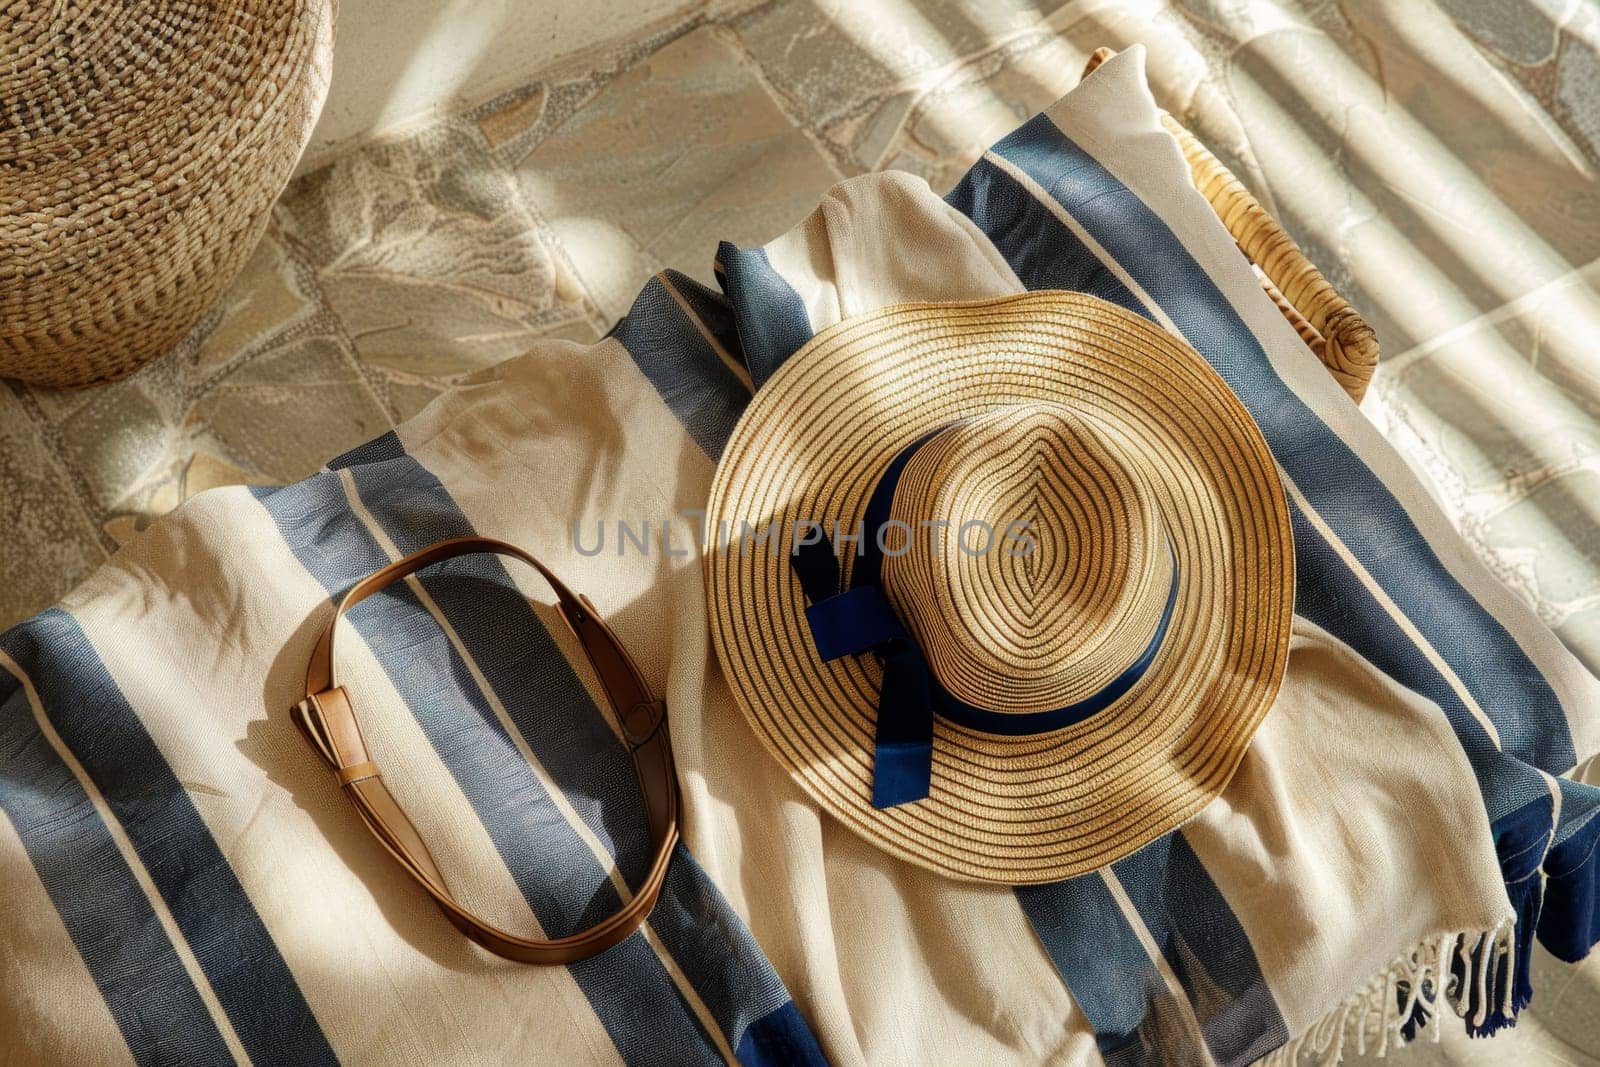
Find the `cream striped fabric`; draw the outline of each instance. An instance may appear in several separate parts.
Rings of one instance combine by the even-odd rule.
[[[1290,1043],[1335,1052],[1341,1040],[1394,1041],[1462,1010],[1474,1030],[1493,1030],[1519,1007],[1533,930],[1558,954],[1581,956],[1591,941],[1595,790],[1558,777],[1595,749],[1595,683],[1474,561],[1413,479],[1284,324],[1185,177],[1129,49],[982,160],[946,202],[903,175],[863,177],[839,186],[801,227],[763,249],[722,249],[723,296],[670,273],[653,280],[612,336],[589,349],[554,341],[489,373],[294,487],[207,492],[141,536],[60,606],[0,637],[0,1043],[0,1059],[65,1062],[794,1062],[1245,1063]],[[1081,289],[1125,304],[1188,337],[1254,411],[1291,487],[1301,582],[1287,681],[1226,794],[1181,831],[1091,877],[1019,891],[952,882],[884,856],[821,815],[750,735],[709,649],[697,535],[715,460],[751,391],[817,328],[892,301],[976,298],[1042,287]],[[593,961],[554,970],[508,964],[469,946],[389,864],[286,718],[331,594],[397,554],[469,530],[513,541],[536,553],[605,612],[668,702],[686,802],[685,843],[649,929]],[[362,604],[340,653],[377,757],[467,903],[512,928],[558,935],[590,922],[641,872],[648,846],[625,756],[536,578],[473,556]],[[618,550],[618,520],[649,541]]]

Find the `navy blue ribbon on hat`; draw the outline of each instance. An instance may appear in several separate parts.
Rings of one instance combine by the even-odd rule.
[[[796,541],[790,563],[807,597],[806,619],[816,648],[823,661],[872,652],[881,661],[884,673],[877,707],[872,804],[879,809],[927,798],[931,782],[933,715],[991,734],[1022,736],[1061,729],[1103,710],[1126,693],[1143,677],[1159,651],[1172,616],[1178,593],[1178,567],[1169,539],[1168,550],[1173,557],[1172,578],[1163,612],[1152,638],[1134,662],[1097,692],[1064,707],[1033,713],[1001,713],[971,705],[948,691],[934,676],[917,641],[899,619],[881,589],[882,555],[877,534],[888,520],[894,490],[907,463],[932,432],[909,445],[891,461],[868,500],[849,588],[840,590],[842,574],[835,548],[825,535],[814,541]]]

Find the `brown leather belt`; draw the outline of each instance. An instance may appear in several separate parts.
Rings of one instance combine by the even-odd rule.
[[[663,702],[656,698],[623,645],[585,597],[573,593],[541,562],[511,544],[486,538],[466,537],[439,542],[372,573],[349,590],[314,648],[307,673],[306,698],[292,709],[292,718],[325,761],[369,829],[406,872],[432,896],[446,916],[467,937],[499,956],[524,963],[563,964],[587,958],[625,939],[646,921],[659,895],[677,839],[678,790]],[[642,884],[617,913],[581,933],[554,940],[524,938],[502,931],[464,907],[452,894],[423,840],[382,780],[379,769],[369,753],[347,691],[335,681],[333,651],[338,621],[351,607],[398,580],[438,561],[481,551],[515,557],[535,568],[555,591],[560,614],[579,641],[606,694],[621,733],[631,753],[643,797],[655,854]]]

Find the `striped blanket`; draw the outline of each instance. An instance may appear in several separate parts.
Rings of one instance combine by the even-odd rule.
[[[1600,788],[1584,783],[1585,758],[1600,750],[1600,687],[1473,557],[1419,484],[1280,316],[1202,198],[1159,121],[1134,47],[987,152],[946,200],[893,173],[843,182],[801,226],[761,249],[721,248],[718,293],[670,271],[653,279],[609,337],[590,348],[554,341],[469,382],[408,423],[290,487],[206,492],[138,538],[62,604],[0,636],[0,1060],[65,1062],[575,1062],[684,1063],[945,1062],[1235,1063],[1396,1043],[1446,1023],[1491,1034],[1526,1004],[1532,940],[1575,961],[1600,937],[1595,864]],[[1187,826],[1095,875],[1019,891],[951,882],[882,855],[821,815],[751,737],[711,654],[696,541],[714,463],[751,392],[819,328],[890,302],[979,298],[1033,288],[1081,289],[1146,315],[1205,354],[1253,412],[1275,454],[1291,501],[1298,566],[1297,615],[1285,687],[1227,793]],[[291,726],[288,713],[331,597],[379,565],[435,540],[472,532],[527,546],[598,604],[668,701],[685,800],[685,837],[649,926],[611,951],[567,968],[524,967],[470,946],[395,869]],[[465,904],[504,927],[560,937],[615,909],[648,864],[649,840],[627,757],[585,665],[536,578],[486,556],[445,563],[358,606],[339,661],[378,760]]]

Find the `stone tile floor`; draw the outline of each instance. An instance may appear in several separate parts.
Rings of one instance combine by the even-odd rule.
[[[462,375],[554,336],[588,341],[603,335],[651,273],[669,264],[708,282],[718,239],[755,244],[788,228],[840,177],[878,168],[908,169],[944,191],[984,146],[1073,86],[1092,48],[1145,42],[1155,95],[1245,179],[1378,330],[1386,355],[1365,410],[1425,476],[1471,543],[1592,667],[1600,668],[1600,105],[1600,11],[1591,0],[1104,0],[726,0],[696,6],[649,36],[604,47],[571,69],[529,73],[521,87],[349,150],[291,184],[260,247],[223,302],[170,354],[124,382],[73,394],[0,383],[0,627],[46,607],[150,521],[195,493],[219,484],[288,482],[413,413]],[[1563,991],[1563,1019],[1541,1011],[1536,1044],[1549,1062],[1592,1062],[1576,1049],[1600,1045],[1594,1000]],[[1453,1059],[1487,1056],[1483,1044],[1446,1050]]]

